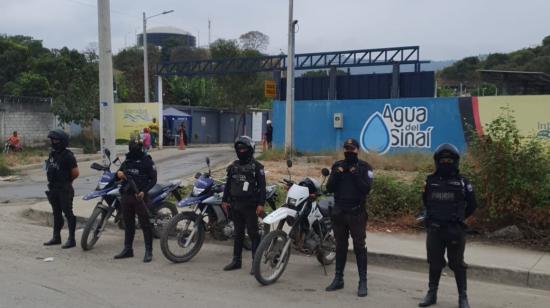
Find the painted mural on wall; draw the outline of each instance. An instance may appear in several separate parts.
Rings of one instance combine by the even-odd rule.
[[[521,96],[504,97],[462,98],[427,98],[409,99],[296,101],[294,113],[294,147],[300,152],[315,152],[332,151],[340,148],[343,141],[347,138],[355,138],[360,141],[363,150],[370,153],[387,154],[406,152],[433,152],[441,143],[452,143],[462,152],[466,151],[468,138],[474,130],[482,134],[484,125],[494,119],[501,111],[501,107],[506,106],[513,110],[521,133],[525,135],[537,134],[542,137],[550,138],[550,96]],[[280,147],[284,146],[284,135],[285,107],[284,102],[275,102],[273,109],[275,127],[274,136],[274,145]],[[344,128],[334,128],[333,117],[335,113],[343,113]]]
[[[116,136],[116,140],[124,140],[126,141],[139,135],[145,127],[149,127],[153,118],[159,119],[159,115],[158,104],[154,103],[114,103],[115,110]]]
[[[477,107],[481,123],[479,124],[482,126],[494,119],[501,111],[503,107],[510,109],[516,119],[518,128],[521,135],[528,136],[536,135],[542,138],[550,139],[550,96],[546,95],[541,95],[537,96],[533,95],[531,96],[512,96],[490,97],[484,97],[474,98],[473,105]]]

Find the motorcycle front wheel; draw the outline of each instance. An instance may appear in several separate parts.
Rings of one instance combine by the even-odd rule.
[[[85,226],[83,232],[81,239],[81,248],[85,251],[92,249],[96,242],[97,242],[110,215],[110,214],[107,210],[100,207],[96,206],[93,211],[90,217],[87,221]]]
[[[154,216],[155,222],[153,226],[153,234],[155,238],[160,238],[162,234],[165,227],[173,217],[177,215],[178,213],[177,207],[172,203],[168,202],[164,202],[156,211]]]
[[[260,243],[266,235],[270,232],[270,227],[272,227],[268,224],[264,224],[263,222],[259,222],[258,225],[258,231],[260,239]],[[247,250],[252,250],[252,242],[249,236],[247,230],[245,233],[245,238],[243,242],[243,248]]]
[[[189,261],[199,252],[204,242],[205,236],[205,228],[202,220],[198,219],[198,215],[193,212],[182,212],[173,217],[166,226],[160,237],[160,245],[164,256],[169,260],[175,263],[180,263]]]
[[[316,257],[320,264],[324,265],[328,265],[332,264],[335,260],[336,256],[336,243],[335,238],[332,231],[327,235],[327,236],[324,241],[323,246],[318,249]]]
[[[268,285],[272,284],[278,280],[285,270],[289,260],[291,247],[289,246],[287,252],[283,254],[283,249],[285,245],[290,239],[286,233],[282,231],[276,230],[267,234],[262,241],[259,246],[254,257],[253,264],[253,270],[256,280],[263,285]]]

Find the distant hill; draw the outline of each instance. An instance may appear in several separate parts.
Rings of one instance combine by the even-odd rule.
[[[481,69],[490,70],[524,71],[533,72],[543,72],[550,75],[550,35],[543,39],[541,46],[526,48],[509,53],[495,53],[487,55],[467,57],[443,69],[438,76],[438,80],[443,84],[454,85],[459,83],[472,86],[480,84],[480,77],[477,71]]]

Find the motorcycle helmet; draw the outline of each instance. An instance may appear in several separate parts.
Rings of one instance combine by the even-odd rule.
[[[57,128],[49,132],[47,138],[50,139],[51,143],[53,149],[57,151],[62,150],[68,147],[69,141],[69,137],[67,133],[66,133],[61,129]],[[54,140],[60,141],[58,142],[54,142]]]
[[[251,159],[253,157],[254,151],[254,146],[253,142],[251,138],[247,136],[242,136],[237,138],[234,144],[234,147],[239,160],[243,161],[247,161]]]
[[[453,145],[448,143],[444,143],[437,147],[436,151],[434,153],[434,160],[437,172],[441,172],[447,175],[457,174],[459,167],[460,154],[457,148]]]
[[[301,186],[303,186],[308,188],[309,190],[309,194],[315,194],[319,193],[321,189],[320,185],[318,181],[312,178],[307,177],[298,184]]]

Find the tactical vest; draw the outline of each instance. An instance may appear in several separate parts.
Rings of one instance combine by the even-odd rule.
[[[457,177],[446,179],[435,177],[430,177],[426,185],[426,204],[428,219],[445,222],[457,221],[461,222],[465,220],[465,210],[466,206],[465,191],[466,187],[463,178]]]
[[[50,184],[55,184],[59,185],[66,184],[71,182],[71,166],[67,166],[67,163],[69,156],[72,153],[68,150],[64,150],[59,153],[55,152],[51,152],[48,159],[46,161],[46,167],[47,179]]]
[[[256,196],[258,190],[256,176],[256,165],[254,161],[249,162],[249,163],[242,165],[236,160],[231,166],[231,182],[230,186],[231,196],[237,201],[251,198]]]
[[[141,158],[137,159],[129,159],[129,158],[124,161],[123,168],[123,172],[131,177],[137,186],[138,190],[143,191],[147,184],[149,180],[149,175],[145,173],[144,164],[144,160],[149,159],[146,155]],[[122,190],[125,193],[130,192],[130,186],[126,182]]]

